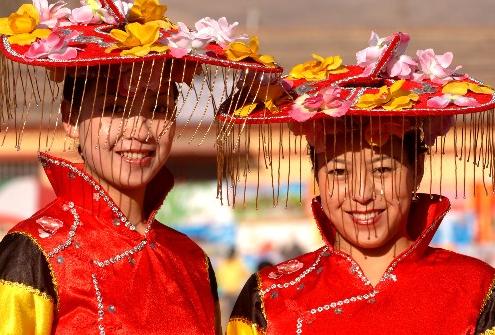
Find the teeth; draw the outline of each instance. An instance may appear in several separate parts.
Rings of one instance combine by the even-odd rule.
[[[126,152],[121,152],[121,156],[127,159],[136,160],[142,159],[148,156],[148,154],[146,153],[127,152]]]
[[[361,221],[370,221],[374,219],[378,214],[377,212],[372,212],[374,213],[353,213],[351,214],[356,220]]]

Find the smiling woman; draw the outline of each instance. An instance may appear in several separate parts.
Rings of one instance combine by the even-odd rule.
[[[219,121],[227,130],[222,135],[226,143],[219,154],[226,159],[220,170],[232,185],[234,198],[240,175],[246,180],[249,174],[249,164],[244,172],[237,152],[250,149],[250,126],[258,131],[267,169],[271,169],[274,184],[286,179],[281,174],[281,161],[287,159],[291,165],[291,144],[280,139],[281,153],[278,158],[272,154],[273,143],[272,124],[288,123],[291,135],[306,136],[319,195],[313,199],[312,208],[315,220],[325,245],[319,249],[274,266],[264,268],[249,279],[238,298],[227,327],[228,335],[267,334],[474,334],[492,332],[495,297],[493,292],[495,269],[479,260],[428,245],[450,207],[447,197],[431,193],[432,182],[442,185],[442,173],[451,173],[464,182],[482,182],[487,189],[495,190],[494,171],[493,121],[495,98],[494,90],[467,75],[457,74],[452,62],[452,54],[435,55],[434,50],[418,51],[415,59],[404,54],[410,36],[401,32],[381,39],[373,32],[369,47],[357,53],[358,66],[343,66],[340,56],[328,57],[313,56],[313,60],[297,65],[283,81],[263,88],[265,95],[258,103],[233,107],[227,102],[220,108]],[[472,156],[474,167],[481,164],[480,181],[465,172]],[[457,153],[453,166],[442,165],[447,146]],[[467,122],[454,122],[456,114],[462,114],[462,121],[469,119],[475,129],[468,140]],[[288,169],[288,178],[301,176],[302,158],[298,157],[294,174]],[[429,177],[430,194],[419,193],[420,184]],[[433,180],[433,166],[439,167],[439,180]],[[433,165],[431,156],[440,156],[438,165]],[[463,175],[458,170],[458,164],[463,166]]]
[[[272,58],[257,55],[259,45],[241,60],[232,59],[226,51],[237,49],[231,45],[245,38],[232,35],[235,24],[229,24],[225,18],[215,19],[205,18],[197,22],[194,30],[173,23],[165,16],[166,8],[156,0],[83,0],[82,6],[71,11],[61,1],[51,4],[44,0],[34,0],[32,4],[25,4],[9,17],[0,19],[0,131],[14,129],[17,149],[22,150],[22,133],[32,117],[38,121],[40,160],[56,194],[56,199],[46,207],[14,227],[0,243],[0,334],[78,334],[82,333],[117,334],[217,334],[221,332],[216,280],[209,259],[200,247],[187,237],[155,220],[155,214],[175,182],[166,165],[174,139],[177,116],[183,112],[202,120],[215,103],[222,103],[223,97],[213,96],[213,91],[228,94],[231,83],[243,75],[277,77],[281,71]],[[61,122],[65,131],[64,145],[74,143],[79,149],[74,162],[48,153],[58,138],[55,133]]]

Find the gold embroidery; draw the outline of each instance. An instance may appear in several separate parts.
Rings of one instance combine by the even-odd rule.
[[[261,307],[261,311],[264,318],[268,326],[269,319],[268,321],[264,304],[264,299],[262,295],[261,297],[262,285],[260,274],[260,271],[256,273],[257,283],[257,289],[260,301]]]
[[[488,290],[487,294],[486,294],[481,307],[480,312],[481,313],[483,312],[488,302],[492,295],[494,287],[495,287],[495,276]],[[493,334],[495,335],[495,333]]]
[[[0,324],[0,334],[22,334],[45,335],[51,334],[54,310],[54,305],[52,299],[46,294],[38,290],[23,284],[1,280],[0,283],[0,299],[2,302],[0,305],[0,315],[2,315],[2,321]]]
[[[58,284],[52,267],[48,257],[44,250],[41,246],[36,239],[33,238],[30,234],[23,232],[15,231],[15,232],[8,234],[17,234],[22,235],[30,239],[38,248],[42,253],[44,255],[45,259],[47,262],[50,272],[51,279],[54,286],[55,295],[56,295],[54,298],[57,303],[57,309],[58,311],[58,306],[60,302],[59,300],[58,289]]]
[[[24,284],[16,282],[8,281],[1,279],[0,280],[0,285],[9,286],[15,287],[15,288],[24,290],[28,292],[39,296],[43,298],[52,302],[53,302],[53,298],[47,294],[43,292],[40,291],[40,290]]]

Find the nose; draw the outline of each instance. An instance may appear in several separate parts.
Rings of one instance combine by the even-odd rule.
[[[137,140],[141,142],[145,142],[148,141],[151,134],[150,126],[147,118],[141,115],[133,115],[123,120],[123,128],[122,132],[123,138],[131,139],[132,138]]]
[[[352,179],[349,184],[350,186],[350,196],[352,200],[359,203],[363,205],[367,205],[374,200],[374,192],[375,188],[374,181],[372,174],[368,172],[363,169],[359,169],[359,170],[352,174],[351,177]]]

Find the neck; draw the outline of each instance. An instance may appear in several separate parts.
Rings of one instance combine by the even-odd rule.
[[[394,259],[411,245],[412,241],[408,238],[406,234],[401,234],[385,245],[378,248],[368,249],[353,245],[340,235],[337,234],[334,246],[335,250],[341,251],[351,256],[355,262],[359,265],[361,269],[373,286],[377,285],[385,272]]]
[[[142,234],[144,234],[146,227],[146,219],[144,216],[144,200],[146,187],[136,189],[126,190],[117,189],[114,185],[99,177],[90,167],[85,164],[86,169],[91,175],[109,195],[122,212],[132,224],[136,227],[136,231]]]

